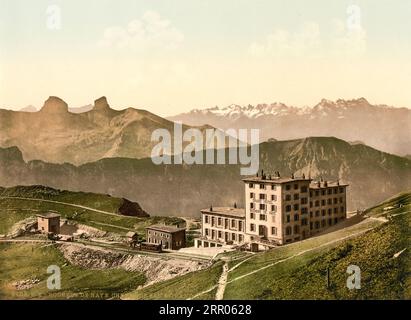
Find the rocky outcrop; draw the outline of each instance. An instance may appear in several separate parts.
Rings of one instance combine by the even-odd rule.
[[[164,281],[186,273],[200,270],[209,266],[210,262],[200,262],[176,259],[169,258],[167,260],[162,257],[154,257],[143,255],[124,254],[110,250],[90,246],[86,247],[70,244],[64,244],[58,247],[62,252],[64,256],[71,264],[83,267],[89,269],[101,269],[120,268],[132,272],[141,272],[146,276],[147,280],[146,285],[161,281]]]
[[[107,98],[104,96],[96,100],[95,99],[94,106],[93,110],[96,111],[107,111],[111,110],[111,109],[107,101]]]
[[[123,198],[122,203],[118,210],[118,213],[122,215],[130,216],[143,217],[149,217],[149,214],[143,210],[139,204],[135,202],[132,202],[127,199]]]
[[[54,96],[50,96],[45,102],[43,106],[40,111],[44,113],[55,114],[61,114],[68,113],[68,106],[66,102],[59,98]]]

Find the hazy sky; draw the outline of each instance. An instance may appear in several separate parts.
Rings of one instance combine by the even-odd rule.
[[[57,95],[74,107],[88,104],[104,94],[114,108],[133,107],[145,108],[160,115],[170,115],[196,108],[212,107],[216,105],[269,103],[279,101],[296,106],[313,105],[323,98],[329,99],[366,97],[370,102],[411,107],[411,1],[397,0],[366,0],[360,1],[330,0],[145,0],[54,0],[0,0],[0,107],[18,109],[31,104],[40,107],[49,95]]]

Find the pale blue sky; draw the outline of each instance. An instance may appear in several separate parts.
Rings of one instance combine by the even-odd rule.
[[[0,106],[15,109],[31,104],[40,107],[48,95],[58,95],[73,106],[86,105],[99,95],[106,95],[114,107],[134,106],[148,109],[163,116],[199,107],[222,106],[233,103],[248,104],[280,101],[297,106],[312,105],[324,97],[330,99],[364,97],[375,103],[385,103],[400,106],[411,106],[411,92],[407,86],[411,78],[411,1],[365,0],[361,1],[291,0],[177,0],[173,1],[161,0],[134,1],[130,0],[55,0],[0,0]],[[361,9],[360,28],[353,32],[347,29],[347,9],[352,3]],[[46,11],[49,5],[57,5],[61,10],[61,28],[57,30],[47,28],[48,15]],[[138,22],[137,32],[144,30],[144,35],[136,38],[128,26],[133,20]],[[109,31],[116,27],[114,35]]]

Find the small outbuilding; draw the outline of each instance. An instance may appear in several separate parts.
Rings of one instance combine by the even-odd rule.
[[[60,215],[56,213],[52,212],[47,212],[49,213],[42,214],[38,214],[37,216],[38,230],[43,233],[52,234],[59,234],[60,232]]]
[[[139,238],[137,233],[136,232],[129,231],[126,235],[127,242],[130,246],[131,247],[135,247],[138,242],[138,238]]]
[[[186,246],[186,229],[168,225],[153,225],[146,228],[146,243],[151,244],[161,245],[162,249],[166,249],[177,250]]]

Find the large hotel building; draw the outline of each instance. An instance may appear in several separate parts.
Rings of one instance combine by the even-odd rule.
[[[262,172],[260,176],[243,179],[245,186],[245,209],[236,208],[218,207],[201,210],[202,226],[202,237],[195,239],[195,247],[220,247],[228,245],[247,246],[254,250],[301,240],[323,231],[327,228],[336,224],[346,218],[346,189],[348,185],[337,182],[317,181],[304,177],[283,177],[277,172],[273,175],[267,175]]]

